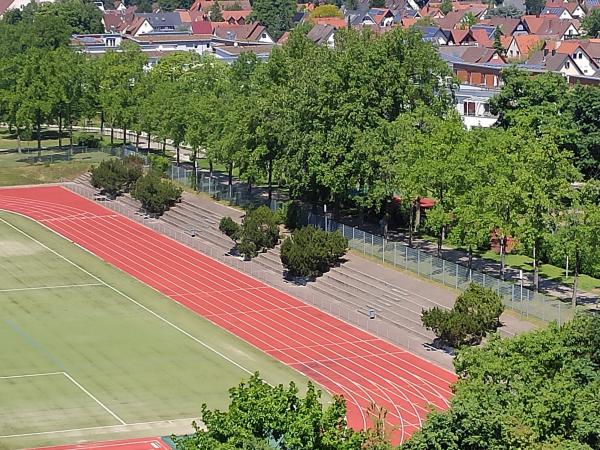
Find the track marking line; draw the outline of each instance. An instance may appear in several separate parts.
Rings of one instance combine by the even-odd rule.
[[[38,290],[53,289],[70,288],[83,287],[100,286],[104,286],[104,284],[98,283],[87,283],[85,284],[59,285],[55,286],[42,286],[36,287],[18,288],[4,289],[0,289],[0,292],[12,292],[23,291]]]
[[[126,425],[128,424],[124,421],[115,413],[109,408],[78,382],[70,375],[66,372],[62,372],[62,374],[80,389],[99,405],[122,425]]]
[[[131,423],[124,425],[113,425],[90,427],[77,428],[58,430],[38,432],[27,433],[7,435],[0,435],[0,439],[14,438],[23,437],[53,434],[59,434],[73,432],[108,429],[130,427],[144,425],[152,425],[176,421],[190,421],[190,427],[191,425],[191,421],[199,421],[199,418],[181,418],[179,419],[168,419],[157,421],[141,422]]]
[[[217,350],[208,344],[197,338],[144,305],[129,296],[113,286],[105,282],[100,278],[69,259],[9,222],[0,217],[0,221],[4,223],[31,240],[46,249],[93,278],[97,280],[100,284],[104,285],[144,310],[155,317],[188,337],[250,375],[253,375],[253,372]],[[39,224],[62,239],[68,240],[50,228],[48,228],[44,223]],[[73,242],[74,245],[97,258],[94,254],[80,245]],[[19,212],[15,214],[23,216]]]

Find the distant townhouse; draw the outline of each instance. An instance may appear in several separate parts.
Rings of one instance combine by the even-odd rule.
[[[593,57],[589,54],[584,46],[578,41],[559,41],[556,50],[556,54],[570,55],[574,63],[582,73],[582,74],[590,76],[595,75],[598,71],[600,67]]]
[[[526,59],[531,52],[543,49],[545,46],[545,41],[541,40],[537,35],[518,35],[510,37],[510,43],[505,47],[506,51],[506,55],[508,59],[515,60]]]

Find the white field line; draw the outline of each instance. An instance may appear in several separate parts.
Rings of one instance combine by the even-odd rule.
[[[80,389],[99,405],[122,425],[126,425],[128,424],[124,421],[116,414],[109,408],[105,405],[85,388],[66,372],[62,372],[62,374]]]
[[[19,228],[2,218],[0,218],[1,221],[23,235],[27,237],[37,244],[51,252],[93,278],[99,282],[155,317],[183,334],[214,353],[226,360],[248,374],[253,376],[253,372],[211,346],[203,341],[197,338],[152,310],[137,301],[113,286],[105,282],[97,276],[93,274],[61,254],[54,250]],[[65,240],[65,238],[48,227],[45,224],[37,222],[49,231]],[[72,243],[81,249],[97,258],[98,257],[77,243]],[[30,218],[21,214],[15,213],[24,217]]]
[[[5,379],[15,379],[22,378],[35,377],[46,376],[57,375],[61,375],[65,372],[50,372],[46,373],[25,374],[20,375],[4,376],[0,376],[0,380]]]
[[[72,377],[67,373],[63,371],[59,372],[54,372],[42,373],[28,374],[5,376],[0,377],[0,380],[16,379],[25,378],[47,376],[57,375],[61,375],[65,377],[77,387],[81,390],[112,416],[122,425],[128,425],[123,420],[106,406]]]
[[[74,288],[80,287],[101,286],[105,285],[101,283],[87,283],[85,284],[59,285],[55,286],[42,286],[36,287],[18,288],[4,289],[0,289],[0,292],[11,292],[21,291],[40,290],[51,289]]]
[[[33,436],[58,434],[83,431],[96,430],[119,428],[124,428],[123,432],[130,427],[146,425],[150,425],[166,423],[176,421],[189,421],[190,425],[192,421],[199,421],[199,418],[179,418],[177,419],[170,419],[155,421],[131,423],[124,425],[114,425],[90,427],[68,429],[27,433],[7,435],[0,435],[0,439],[24,437]]]

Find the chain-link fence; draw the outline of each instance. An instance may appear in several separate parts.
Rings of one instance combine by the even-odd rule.
[[[391,242],[379,235],[372,234],[325,217],[311,213],[308,220],[310,225],[330,231],[338,231],[348,239],[351,248],[380,261],[414,273],[420,276],[459,290],[464,290],[471,283],[475,283],[493,290],[501,296],[507,308],[515,311],[527,317],[532,317],[547,321],[556,321],[560,324],[573,318],[575,309],[569,304],[564,303],[557,299],[531,290],[521,284],[515,284],[485,273],[477,271],[444,259],[435,256],[427,252],[413,248],[399,242]]]
[[[309,214],[308,221],[311,225],[332,231],[340,231],[349,241],[350,247],[376,259],[402,269],[413,272],[420,276],[463,291],[471,282],[494,290],[503,298],[506,307],[528,317],[534,317],[548,322],[556,320],[559,324],[572,319],[576,308],[555,298],[533,291],[525,286],[502,280],[490,274],[483,273],[435,256],[429,253],[398,242],[391,242],[378,235],[372,234],[316,214]],[[195,180],[192,169],[172,164],[166,175],[177,182],[209,195],[217,200],[224,200],[235,206],[247,206],[268,205],[275,211],[284,203],[276,198],[269,201],[265,192],[257,189],[250,192],[246,186],[239,184],[230,185],[220,176],[210,176],[205,170],[197,169]],[[102,149],[120,157],[135,153],[145,158],[145,153],[138,153],[132,148]]]
[[[254,190],[250,190],[246,185],[238,184],[229,184],[224,180],[222,175],[216,175],[210,176],[205,170],[197,169],[195,181],[193,177],[193,169],[189,169],[183,166],[172,164],[167,176],[172,180],[191,188],[194,188],[199,192],[205,193],[217,200],[227,201],[230,205],[244,207],[266,205],[275,211],[281,207],[282,202],[276,198],[273,198],[269,201],[267,193],[262,189],[255,188]]]
[[[334,316],[414,352],[423,354],[427,353],[429,358],[438,359],[440,363],[448,362],[442,351],[430,346],[431,338],[415,330],[410,329],[411,333],[406,332],[407,328],[403,328],[379,317],[372,319],[365,312],[343,303],[333,300],[306,286],[295,285],[284,278],[282,273],[278,273],[254,260],[247,261],[203,240],[198,238],[191,229],[187,232],[173,226],[159,219],[153,218],[143,212],[133,210],[130,206],[117,201],[103,201],[102,205],[152,229],[161,234],[169,237],[194,249],[237,270],[245,273],[264,282],[268,285],[286,292]],[[75,183],[70,183],[66,186],[76,193],[86,198],[94,200],[96,191],[86,186]]]
[[[40,151],[36,148],[21,148],[20,150],[14,149],[3,151],[2,154],[6,155],[10,154],[17,157],[23,162],[29,164],[38,164],[45,163],[52,164],[69,161],[77,161],[93,163],[99,162],[109,156],[121,158],[131,155],[137,155],[147,161],[147,153],[136,151],[135,147],[131,146],[127,146],[96,148],[91,148],[75,146],[71,147],[67,146],[62,148],[43,149]]]

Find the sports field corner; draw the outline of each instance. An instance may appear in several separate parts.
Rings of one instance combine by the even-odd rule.
[[[201,397],[192,408],[196,415],[202,401],[216,404],[225,400],[223,393],[247,374],[245,367],[256,367],[268,381],[305,383],[302,377],[262,353],[269,355],[317,382],[331,392],[343,395],[347,400],[349,424],[358,429],[371,422],[365,411],[371,402],[387,408],[389,423],[396,428],[394,442],[402,442],[421,425],[431,405],[442,409],[447,407],[455,375],[408,352],[344,322],[99,205],[60,187],[0,190],[0,208],[34,218],[46,228],[43,233],[48,249],[65,263],[75,254],[82,260],[77,265],[102,285],[75,288],[103,291],[96,299],[90,294],[78,299],[76,309],[61,288],[47,289],[57,301],[38,299],[24,306],[14,306],[16,313],[29,317],[37,312],[52,313],[52,326],[57,332],[45,340],[36,336],[44,330],[33,318],[23,327],[36,341],[45,343],[42,350],[30,342],[30,350],[36,357],[27,357],[27,371],[13,363],[16,374],[65,372],[100,401],[90,405],[103,411],[103,420],[110,420],[115,427],[121,427],[118,418],[129,424],[133,414],[147,422],[156,417],[178,417],[165,411],[178,408],[183,418],[185,406],[177,397]],[[219,359],[204,344],[200,358],[196,335],[209,336],[211,344],[228,357]],[[42,230],[39,225],[27,219],[10,215],[19,223],[18,229],[29,235]],[[204,384],[197,373],[215,369],[217,384]],[[118,352],[123,359],[120,367],[114,367],[111,352]],[[85,252],[48,231],[60,234],[93,254]],[[229,367],[232,376],[221,376],[220,365]],[[55,352],[66,359],[73,358],[73,368],[56,357]],[[84,277],[69,284],[94,284]],[[92,332],[105,334],[99,342],[92,338]],[[35,299],[36,289],[25,291]],[[248,343],[243,344],[231,335],[241,338]],[[63,244],[59,253],[53,246]],[[9,299],[2,307],[14,305]],[[115,267],[132,276],[123,276]],[[90,355],[101,355],[103,359],[95,359]],[[13,331],[23,342],[27,339]],[[4,295],[16,296],[17,290]],[[112,416],[99,402],[112,411]],[[76,395],[85,395],[80,388]]]
[[[111,440],[132,437],[192,431],[191,422],[198,417],[201,403],[223,408],[228,404],[228,389],[257,370],[270,383],[287,383],[293,380],[301,387],[308,381],[298,373],[185,308],[27,218],[0,211],[0,341],[0,358],[3,362],[0,372],[0,448],[9,449],[75,442]]]

